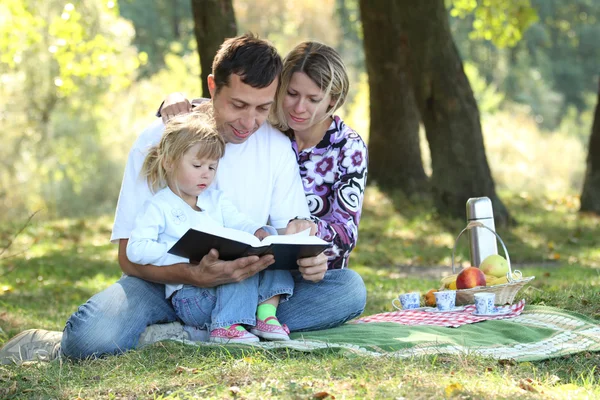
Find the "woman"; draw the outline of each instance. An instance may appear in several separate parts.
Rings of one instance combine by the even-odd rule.
[[[334,114],[345,102],[349,88],[347,72],[339,54],[332,47],[316,42],[303,42],[296,46],[285,58],[281,79],[271,117],[271,123],[289,136],[297,158],[307,199],[313,220],[318,225],[317,236],[334,244],[328,252],[328,269],[347,268],[350,253],[356,244],[366,181],[368,153],[362,138]]]
[[[333,244],[332,248],[326,252],[328,259],[328,269],[339,269],[347,267],[350,253],[356,244],[367,174],[368,153],[367,147],[359,135],[334,114],[345,102],[350,87],[346,68],[339,54],[331,47],[320,43],[307,41],[299,44],[284,59],[282,73],[274,107],[271,108],[270,122],[290,137],[297,159],[308,203],[312,215],[311,219],[317,226],[317,236]],[[175,93],[168,96],[161,111],[165,120],[176,114],[190,110],[190,103]]]

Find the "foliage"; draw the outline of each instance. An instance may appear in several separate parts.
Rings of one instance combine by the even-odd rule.
[[[141,64],[129,42],[132,32],[129,24],[118,17],[118,10],[113,2],[94,0],[66,3],[56,0],[41,3],[27,0],[18,2],[12,0],[0,9],[0,16],[6,22],[0,25],[0,47],[7,52],[0,65],[3,84],[1,89],[0,114],[11,117],[0,119],[0,127],[5,134],[1,154],[4,166],[0,171],[0,178],[6,191],[0,194],[0,209],[12,208],[13,216],[44,208],[50,216],[71,209],[61,200],[77,195],[90,188],[86,183],[95,182],[92,192],[95,196],[88,198],[88,202],[96,199],[100,210],[103,203],[108,200],[105,195],[115,172],[115,161],[103,146],[100,133],[104,131],[102,112],[103,100],[108,93],[126,90],[134,71]],[[20,28],[27,26],[22,35]],[[107,175],[97,174],[103,170]]]
[[[498,48],[508,47],[512,47],[522,39],[524,31],[538,19],[535,10],[531,7],[530,0],[515,0],[511,1],[495,0],[452,0],[452,8],[450,12],[450,16],[461,18],[471,17],[473,29],[469,35],[469,39],[482,39],[493,42]]]
[[[495,84],[504,95],[507,101],[517,102],[531,106],[530,113],[536,118],[539,125],[546,130],[555,130],[570,107],[575,107],[578,113],[585,112],[589,106],[585,98],[596,93],[598,77],[597,61],[600,57],[600,49],[595,40],[600,34],[600,26],[597,22],[600,17],[600,3],[592,0],[578,0],[567,2],[556,0],[528,0],[516,2],[461,0],[451,2],[452,25],[453,33],[464,59],[474,64],[488,84]],[[513,26],[506,31],[511,34],[516,29],[522,36],[521,40],[506,41],[501,22],[507,26],[511,25],[510,20]],[[506,14],[493,12],[497,7],[508,7]],[[477,21],[482,22],[484,31],[475,26]],[[531,12],[538,16],[533,19]],[[518,22],[523,15],[525,20]],[[489,24],[483,22],[487,17]],[[478,16],[478,12],[486,14]]]
[[[156,0],[151,2],[130,0],[120,0],[119,5],[121,16],[131,21],[135,30],[134,44],[140,53],[147,56],[147,61],[139,71],[138,78],[148,77],[167,67],[165,58],[170,54],[175,54],[181,56],[187,55],[196,50],[196,45],[193,33],[193,23],[191,5],[190,0]]]
[[[599,74],[596,60],[600,59],[600,47],[596,41],[600,34],[600,3],[593,0],[581,0],[567,3],[555,0],[546,1],[534,0],[534,4],[540,16],[540,21],[536,25],[536,35],[526,36],[527,51],[531,52],[534,63],[539,65],[547,61],[552,61],[545,66],[550,74],[545,76],[551,79],[553,88],[564,96],[566,105],[574,105],[580,112],[585,106],[585,96],[587,91],[596,91]]]
[[[490,84],[486,83],[479,73],[476,66],[468,62],[464,62],[464,70],[475,96],[480,113],[484,115],[494,113],[499,111],[500,107],[504,100],[504,94],[500,92],[495,84]]]
[[[146,349],[129,352],[122,356],[78,362],[28,364],[22,367],[4,366],[0,367],[0,395],[10,398],[120,398],[139,397],[164,398],[378,398],[444,398],[446,391],[467,398],[595,398],[599,396],[599,353],[586,353],[539,362],[503,362],[466,355],[417,357],[403,361],[390,357],[361,357],[335,352],[304,353],[293,351],[248,351],[229,348],[194,348],[174,343],[159,343]],[[31,223],[11,248],[11,257],[0,263],[0,345],[21,330],[32,327],[60,330],[71,313],[92,295],[118,279],[120,272],[116,262],[116,247],[107,243],[111,225],[110,216],[97,219],[69,219]],[[530,288],[519,292],[528,303],[562,307],[599,319],[598,295],[600,255],[597,245],[599,219],[578,218],[576,198],[533,198],[504,192],[504,197],[521,225],[500,231],[513,260],[524,273],[537,275]],[[414,205],[399,197],[386,197],[370,186],[361,227],[359,244],[351,259],[351,266],[363,276],[369,292],[366,314],[392,310],[390,300],[401,292],[437,287],[440,277],[449,267],[449,254],[455,236],[466,222],[439,218],[427,204]],[[0,228],[0,248],[20,224],[2,224]],[[461,245],[460,260],[466,261],[467,243]],[[526,390],[521,382],[530,382],[535,390]],[[443,265],[439,268],[426,268],[430,265]]]

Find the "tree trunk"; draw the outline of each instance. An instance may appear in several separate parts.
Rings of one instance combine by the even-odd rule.
[[[591,212],[600,215],[600,80],[599,82],[598,97],[595,111],[594,120],[590,137],[585,178],[581,198],[580,212]]]
[[[194,23],[194,31],[197,42],[198,53],[200,58],[202,89],[202,96],[208,98],[210,97],[207,84],[207,77],[212,71],[212,63],[215,55],[220,46],[226,38],[232,37],[237,34],[237,29],[232,0],[192,0],[192,8]]]
[[[385,1],[360,0],[360,7],[363,30],[365,59],[369,79],[370,99],[369,174],[370,182],[375,183],[384,190],[400,189],[409,195],[416,192],[421,194],[427,190],[427,177],[423,168],[419,143],[419,116],[412,90],[407,61],[411,55],[408,51],[406,40],[402,36],[398,23],[399,7],[392,1]]]
[[[492,201],[497,226],[506,224],[510,218],[508,211],[497,195],[485,152],[478,108],[450,30],[447,11],[443,0],[429,0],[423,1],[397,0],[402,12],[398,14],[398,21],[407,37],[410,54],[409,60],[415,96],[431,151],[432,165],[431,185],[435,203],[440,213],[465,218],[465,202],[472,197],[488,196]]]

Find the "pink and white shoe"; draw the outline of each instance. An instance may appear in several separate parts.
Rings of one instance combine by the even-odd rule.
[[[267,324],[268,321],[273,319],[276,320],[278,319],[272,315],[264,320],[257,319],[256,325],[251,329],[251,333],[257,336],[267,340],[278,341],[285,341],[290,340],[289,335],[290,331],[286,325],[284,324],[280,326],[277,325]]]
[[[246,343],[259,342],[259,338],[245,329],[239,331],[237,328],[240,324],[233,324],[227,329],[223,328],[219,328],[215,329],[210,332],[209,342],[218,343]]]

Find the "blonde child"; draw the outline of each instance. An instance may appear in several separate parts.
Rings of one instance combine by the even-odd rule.
[[[172,245],[191,227],[223,226],[249,232],[260,238],[277,233],[274,228],[254,222],[238,211],[222,192],[210,186],[216,176],[219,159],[224,155],[225,143],[205,107],[199,111],[176,117],[169,121],[159,145],[151,148],[142,167],[142,174],[155,194],[145,205],[137,217],[127,247],[127,255],[130,261],[138,264],[169,265],[189,261],[168,253]],[[179,284],[166,285],[165,297],[170,299],[178,317],[187,325],[210,329],[210,341],[222,343],[243,343],[259,341],[259,337],[270,340],[289,340],[287,327],[279,323],[275,315],[278,304],[292,295],[294,283],[289,271],[277,270],[267,270],[236,283],[225,284],[212,288],[200,288],[195,286]],[[246,329],[246,325],[252,327],[251,332]]]

